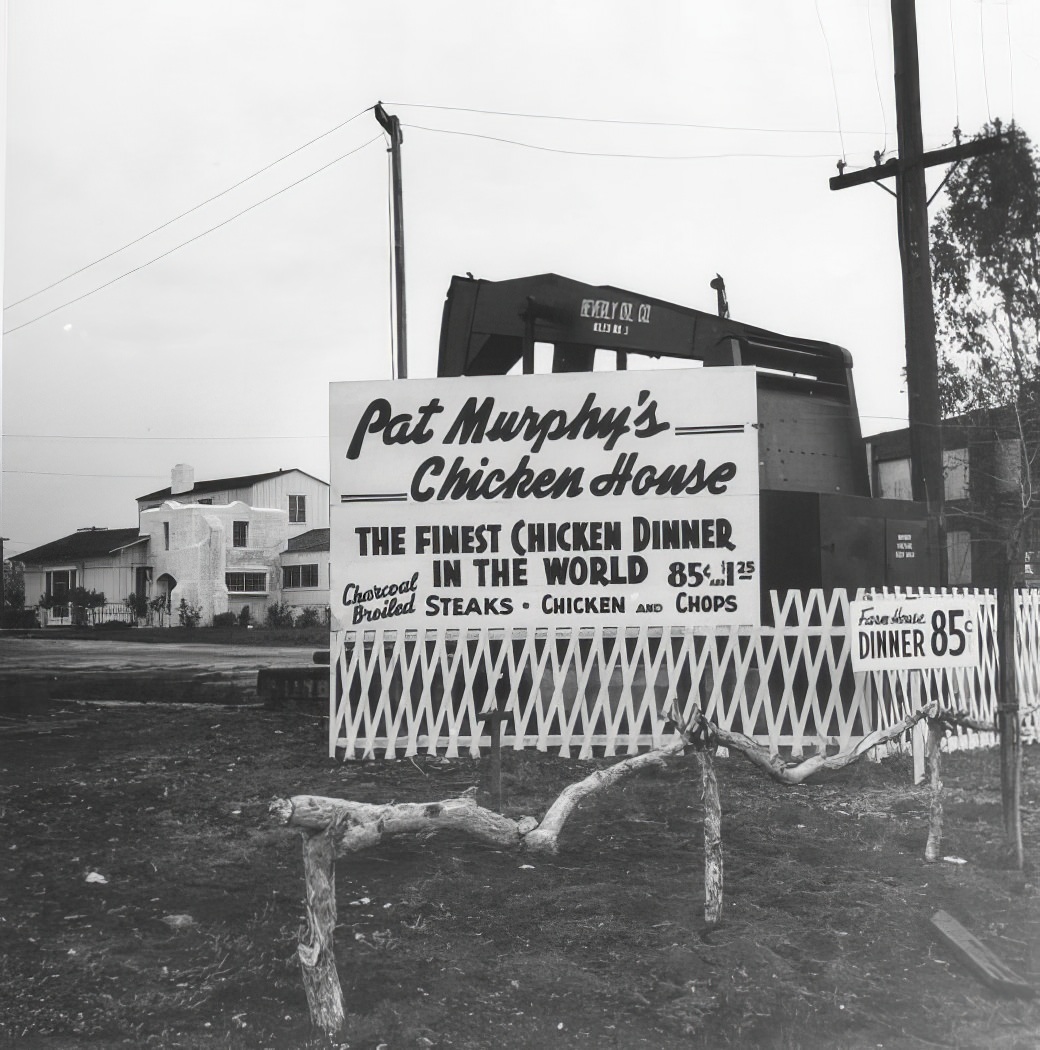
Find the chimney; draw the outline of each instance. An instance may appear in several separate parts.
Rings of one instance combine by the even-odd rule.
[[[182,463],[174,466],[171,472],[171,496],[191,492],[194,486],[194,471],[191,465]]]

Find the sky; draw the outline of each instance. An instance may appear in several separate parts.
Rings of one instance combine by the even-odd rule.
[[[836,343],[850,350],[864,434],[905,424],[904,339],[894,199],[875,185],[830,192],[839,157],[856,169],[897,153],[889,0],[530,0],[522,5],[481,0],[7,0],[0,533],[9,557],[87,526],[135,527],[135,497],[168,485],[173,464],[190,463],[198,480],[295,467],[328,480],[328,383],[393,377],[388,145],[371,109],[378,100],[402,122],[409,377],[435,376],[442,303],[453,273],[499,280],[550,272],[715,312],[714,274],[724,275],[733,318],[778,332]],[[950,144],[955,124],[970,136],[995,116],[1040,139],[1040,5],[1031,0],[917,0],[925,149]],[[933,168],[928,188],[938,188],[944,169]]]

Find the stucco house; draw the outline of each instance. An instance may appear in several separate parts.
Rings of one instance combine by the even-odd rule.
[[[283,602],[297,610],[309,607],[324,609],[329,603],[329,484],[295,468],[244,476],[195,482],[192,467],[179,463],[172,471],[170,487],[138,497],[138,529],[86,529],[24,553],[17,558],[25,573],[27,601],[34,602],[38,594],[55,599],[50,610],[40,610],[44,624],[69,621],[69,609],[59,600],[78,587],[105,593],[107,605],[101,617],[120,615],[130,593],[141,602],[164,597],[174,624],[182,601],[199,614],[201,623],[210,623],[215,615],[230,612],[238,617],[246,606],[251,620],[263,622],[268,607]]]

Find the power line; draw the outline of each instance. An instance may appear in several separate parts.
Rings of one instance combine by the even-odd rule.
[[[180,249],[225,226],[236,219],[317,175],[375,142],[381,136],[376,136],[345,154],[338,157],[317,169],[238,212],[214,226],[194,236],[170,249],[81,295],[67,301],[23,323],[4,330],[3,335],[11,334],[90,296],[147,267],[167,257]]]
[[[277,435],[273,434],[257,435],[213,436],[198,435],[164,436],[144,435],[140,436],[126,435],[56,434],[18,433],[5,433],[1,436],[5,439],[11,438],[41,440],[65,440],[146,441],[175,441],[179,442],[198,441],[316,440],[327,440],[328,434],[300,435]]]
[[[814,5],[822,36],[824,41],[830,75],[835,108],[842,159],[846,159],[846,152],[841,124],[841,116],[832,56],[827,35],[819,8],[818,0],[814,0]]]
[[[1009,84],[1011,104],[1011,113],[1012,123],[1014,123],[1015,113],[1014,67],[1013,60],[1012,35],[1010,25],[1010,5],[1005,5],[1005,16],[1007,35],[1009,66]]]
[[[953,0],[949,0],[948,8],[950,31],[950,37],[953,67],[955,94],[955,109],[956,113],[955,126],[960,127],[959,81],[956,44],[953,13]]]
[[[347,120],[324,132],[216,194],[114,250],[73,271],[54,282],[4,307],[5,312],[57,286],[125,250],[222,197],[305,149],[346,126],[373,107],[367,107]]]
[[[451,112],[459,112],[526,119],[551,120],[586,123],[648,127],[678,128],[763,133],[792,134],[834,134],[833,128],[775,128],[700,123],[635,120],[608,118],[581,117],[569,115],[490,110],[468,107],[398,102],[388,102],[384,105],[400,108],[430,109]],[[847,134],[876,135],[875,131],[848,131]]]
[[[686,155],[669,155],[614,153],[576,150],[547,146],[480,133],[402,123],[402,127],[433,133],[475,138],[550,153],[599,158],[674,161],[690,161],[724,159],[828,159],[832,154],[804,154],[759,152],[749,153],[729,153]]]
[[[122,479],[161,479],[167,476],[161,473],[145,474],[112,474],[65,472],[19,470],[4,468],[2,473],[9,474],[44,476],[76,477]]]
[[[871,6],[868,1],[866,8],[871,53],[875,83],[884,129],[883,144],[881,155],[884,156],[887,152],[888,140],[887,117],[883,101],[881,89],[872,25]]]
[[[987,69],[985,39],[984,6],[980,3],[979,9],[980,19],[980,44],[984,85],[988,122],[992,123],[992,116],[991,112]]]

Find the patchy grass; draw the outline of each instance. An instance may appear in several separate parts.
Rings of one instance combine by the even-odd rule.
[[[1040,982],[1040,897],[1036,880],[1040,747],[1026,748],[1024,796],[1031,874],[1004,867],[996,752],[948,755],[943,766],[948,795],[943,855],[967,861],[924,864],[928,792],[912,786],[908,759],[858,764],[815,784],[783,789],[735,757],[719,761],[727,897],[721,927],[704,928],[699,780],[692,759],[681,759],[584,803],[566,826],[556,858],[499,851],[453,837],[395,841],[337,863],[337,957],[349,1013],[345,1031],[332,1044],[311,1029],[294,950],[304,905],[299,839],[268,824],[266,805],[271,797],[310,792],[375,802],[443,799],[486,781],[485,763],[468,759],[342,765],[327,759],[323,719],[249,709],[150,708],[76,708],[85,721],[73,733],[8,740],[0,765],[0,815],[7,833],[0,850],[0,1046],[73,1050],[115,1047],[253,1048],[606,1047],[959,1047],[1034,1048],[1040,1025],[1040,1004],[997,996],[980,983],[933,937],[927,919],[940,907],[952,913],[1023,977]],[[589,763],[511,752],[504,757],[506,812],[540,816],[564,785],[589,773]],[[177,929],[163,919],[190,914],[193,924]]]

